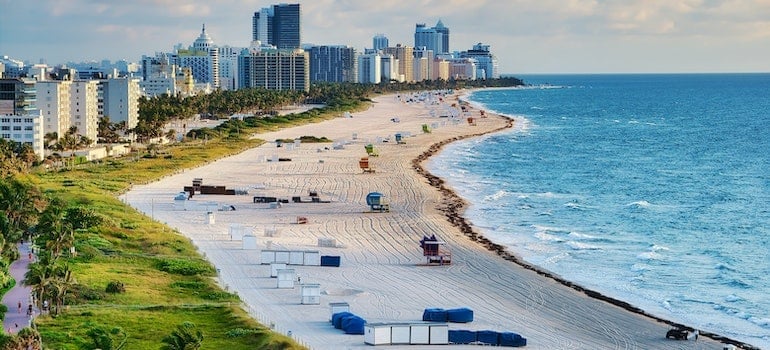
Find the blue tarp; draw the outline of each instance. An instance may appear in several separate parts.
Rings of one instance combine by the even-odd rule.
[[[491,345],[495,345],[495,346],[499,345],[499,334],[497,331],[487,330],[480,330],[482,331],[477,331],[476,336],[476,340],[481,343]]]
[[[447,322],[447,311],[443,309],[439,308],[425,308],[423,314],[423,321],[440,322]]]
[[[477,341],[477,337],[476,332],[468,330],[448,330],[448,337],[449,343],[454,344],[469,344]]]
[[[326,266],[339,267],[340,265],[340,256],[321,256],[320,259],[320,265],[322,266]]]
[[[510,332],[501,332],[499,335],[499,346],[519,347],[526,346],[527,342],[525,338],[522,337],[518,334]]]
[[[447,322],[461,323],[465,323],[472,322],[474,318],[474,314],[472,310],[468,308],[459,308],[455,309],[450,309],[446,311],[447,315]]]
[[[366,322],[363,318],[355,315],[344,317],[342,319],[342,330],[347,334],[364,334],[364,326]]]
[[[345,317],[352,316],[355,314],[345,311],[341,312],[339,312],[332,315],[332,322],[335,328],[337,329],[341,329],[342,327],[342,319]]]

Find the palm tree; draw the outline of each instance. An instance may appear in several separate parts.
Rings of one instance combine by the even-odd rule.
[[[58,198],[54,198],[41,214],[39,222],[36,228],[38,239],[50,254],[53,260],[58,259],[64,250],[70,247],[74,244],[74,239],[75,227],[72,220],[68,219],[66,203]]]
[[[203,334],[192,322],[183,322],[182,324],[178,325],[174,331],[169,335],[163,338],[162,341],[165,344],[160,348],[163,350],[196,350],[200,349],[204,338]]]
[[[47,296],[51,297],[54,305],[54,314],[57,315],[59,314],[65,301],[66,296],[76,284],[68,265],[54,265],[53,272],[53,278],[48,283],[48,291]]]
[[[15,180],[0,180],[0,215],[3,215],[9,221],[2,233],[7,243],[15,245],[22,238],[22,234],[37,220],[38,214],[38,207],[43,206],[42,198],[37,190],[26,184],[14,179]]]

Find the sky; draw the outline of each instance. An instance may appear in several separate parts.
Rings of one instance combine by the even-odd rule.
[[[110,60],[140,61],[142,55],[153,55],[157,52],[171,52],[176,44],[191,45],[199,35],[203,24],[217,46],[246,47],[251,42],[252,13],[264,7],[283,2],[301,4],[301,42],[323,45],[349,45],[361,51],[372,46],[372,37],[379,33],[386,34],[391,44],[414,45],[415,23],[424,23],[431,28],[440,19],[450,30],[450,50],[467,50],[479,42],[487,44],[498,59],[501,74],[624,73],[758,72],[770,72],[770,0],[377,0],[302,0],[296,1],[208,0],[0,0],[0,55],[35,63],[43,59],[50,65],[71,62]]]

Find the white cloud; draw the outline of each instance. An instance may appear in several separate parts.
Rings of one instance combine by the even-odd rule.
[[[385,33],[392,43],[412,44],[415,23],[435,24],[440,18],[451,31],[450,48],[463,51],[478,41],[489,44],[500,60],[502,72],[539,71],[569,67],[570,71],[603,71],[606,67],[633,72],[640,63],[632,57],[643,50],[658,53],[656,67],[662,71],[684,69],[678,57],[718,48],[731,54],[708,51],[710,56],[701,58],[716,71],[722,63],[729,70],[770,70],[770,63],[763,65],[748,55],[770,57],[770,0],[442,0],[299,0],[302,6],[303,41],[321,44],[348,44],[359,49],[371,46],[371,37],[377,33]],[[188,46],[197,37],[203,22],[216,44],[246,47],[251,39],[251,17],[259,8],[286,1],[226,0],[141,0],[117,2],[94,0],[46,0],[34,1],[0,0],[4,17],[0,24],[0,54],[35,60],[39,57],[49,57],[50,61],[111,58],[137,59],[160,50],[170,50],[177,42]],[[741,66],[741,52],[745,57],[745,66]]]

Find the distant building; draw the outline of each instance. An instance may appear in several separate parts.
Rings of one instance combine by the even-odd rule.
[[[376,51],[380,51],[385,48],[389,46],[389,41],[387,37],[383,34],[376,34],[373,38],[373,50]]]
[[[393,55],[387,54],[381,54],[380,60],[381,64],[381,80],[384,81],[389,82],[394,80],[400,82],[404,81],[403,75],[400,75],[398,71],[398,61]]]
[[[309,54],[301,49],[292,50],[256,47],[242,50],[238,58],[239,80],[240,88],[255,88],[260,87],[273,90],[288,90],[309,91],[310,86],[309,67]]]
[[[238,48],[227,46],[217,48],[219,51],[219,73],[220,75],[219,80],[220,88],[224,90],[236,90],[239,88],[238,79],[238,57],[243,48]]]
[[[445,59],[436,58],[438,59],[434,59],[432,76],[434,81],[440,79],[445,81],[449,80],[451,76],[449,72],[450,72],[450,63]]]
[[[442,34],[441,35],[441,45],[440,50],[434,51],[434,54],[438,55],[442,54],[446,54],[450,52],[449,40],[450,36],[450,32],[449,28],[445,27],[442,21],[439,20],[436,25],[433,29]]]
[[[78,127],[78,134],[86,137],[94,143],[98,141],[98,132],[99,110],[98,106],[99,86],[99,82],[94,80],[87,81],[73,81],[70,87],[70,104],[69,102],[70,125]]]
[[[189,67],[192,72],[194,80],[199,83],[207,83],[216,88],[220,86],[219,81],[219,52],[210,36],[206,33],[204,24],[200,35],[189,49],[185,50],[181,49],[177,50],[177,64],[181,67]]]
[[[415,27],[414,42],[414,47],[417,48],[423,47],[433,52],[438,53],[443,52],[443,35],[432,28],[426,28],[425,24],[418,23]]]
[[[381,69],[380,54],[376,53],[368,53],[370,54],[359,55],[358,60],[359,82],[363,84],[379,84],[381,81]]]
[[[2,78],[10,79],[15,78],[22,77],[26,72],[26,70],[24,62],[10,58],[9,56],[2,56],[0,59],[0,63],[2,64],[4,72]]]
[[[398,62],[398,72],[402,75],[405,82],[411,82],[415,81],[413,72],[414,66],[413,67],[414,56],[413,52],[415,48],[408,46],[402,46],[401,44],[397,44],[396,47],[387,47],[382,50],[384,54],[388,54],[393,55]]]
[[[273,45],[279,49],[296,49],[300,48],[301,38],[301,30],[300,19],[301,17],[300,4],[277,4],[268,8],[264,8],[259,11],[254,13],[252,20],[252,40],[267,44]]]
[[[138,123],[138,108],[141,91],[139,87],[139,79],[133,78],[108,78],[110,79],[100,80],[98,96],[101,102],[98,106],[98,112],[99,116],[107,116],[112,123],[125,122],[127,129],[131,129],[136,127]]]
[[[63,81],[37,81],[36,85],[37,97],[37,105],[43,118],[44,134],[56,133],[58,139],[67,132],[71,125],[71,89],[72,81],[65,80]]]
[[[37,100],[36,83],[33,79],[16,78],[14,79],[0,79],[0,137],[7,140],[30,145],[40,160],[44,159],[44,130],[42,118],[36,104]]]
[[[417,81],[433,80],[433,70],[434,52],[426,47],[416,47],[413,52],[414,58],[414,65],[413,69],[414,75],[414,80]]]
[[[63,80],[52,80],[50,81],[37,81],[36,85],[37,97],[37,106],[43,119],[44,134],[56,133],[58,139],[67,133],[71,126],[75,126],[79,135],[86,137],[96,144],[98,131],[98,90],[99,80],[79,80],[75,81]]]
[[[477,79],[477,62],[475,59],[467,58],[455,58],[453,59],[445,59],[448,63],[449,75],[450,79],[461,80],[473,80]]]
[[[498,62],[496,57],[489,50],[490,46],[479,43],[474,45],[471,50],[460,52],[459,58],[468,58],[476,60],[476,65],[478,70],[476,73],[477,79],[495,79],[500,77],[498,70]]]
[[[356,51],[353,47],[341,46],[311,46],[308,51],[309,53],[310,71],[310,82],[357,82],[357,66]]]

